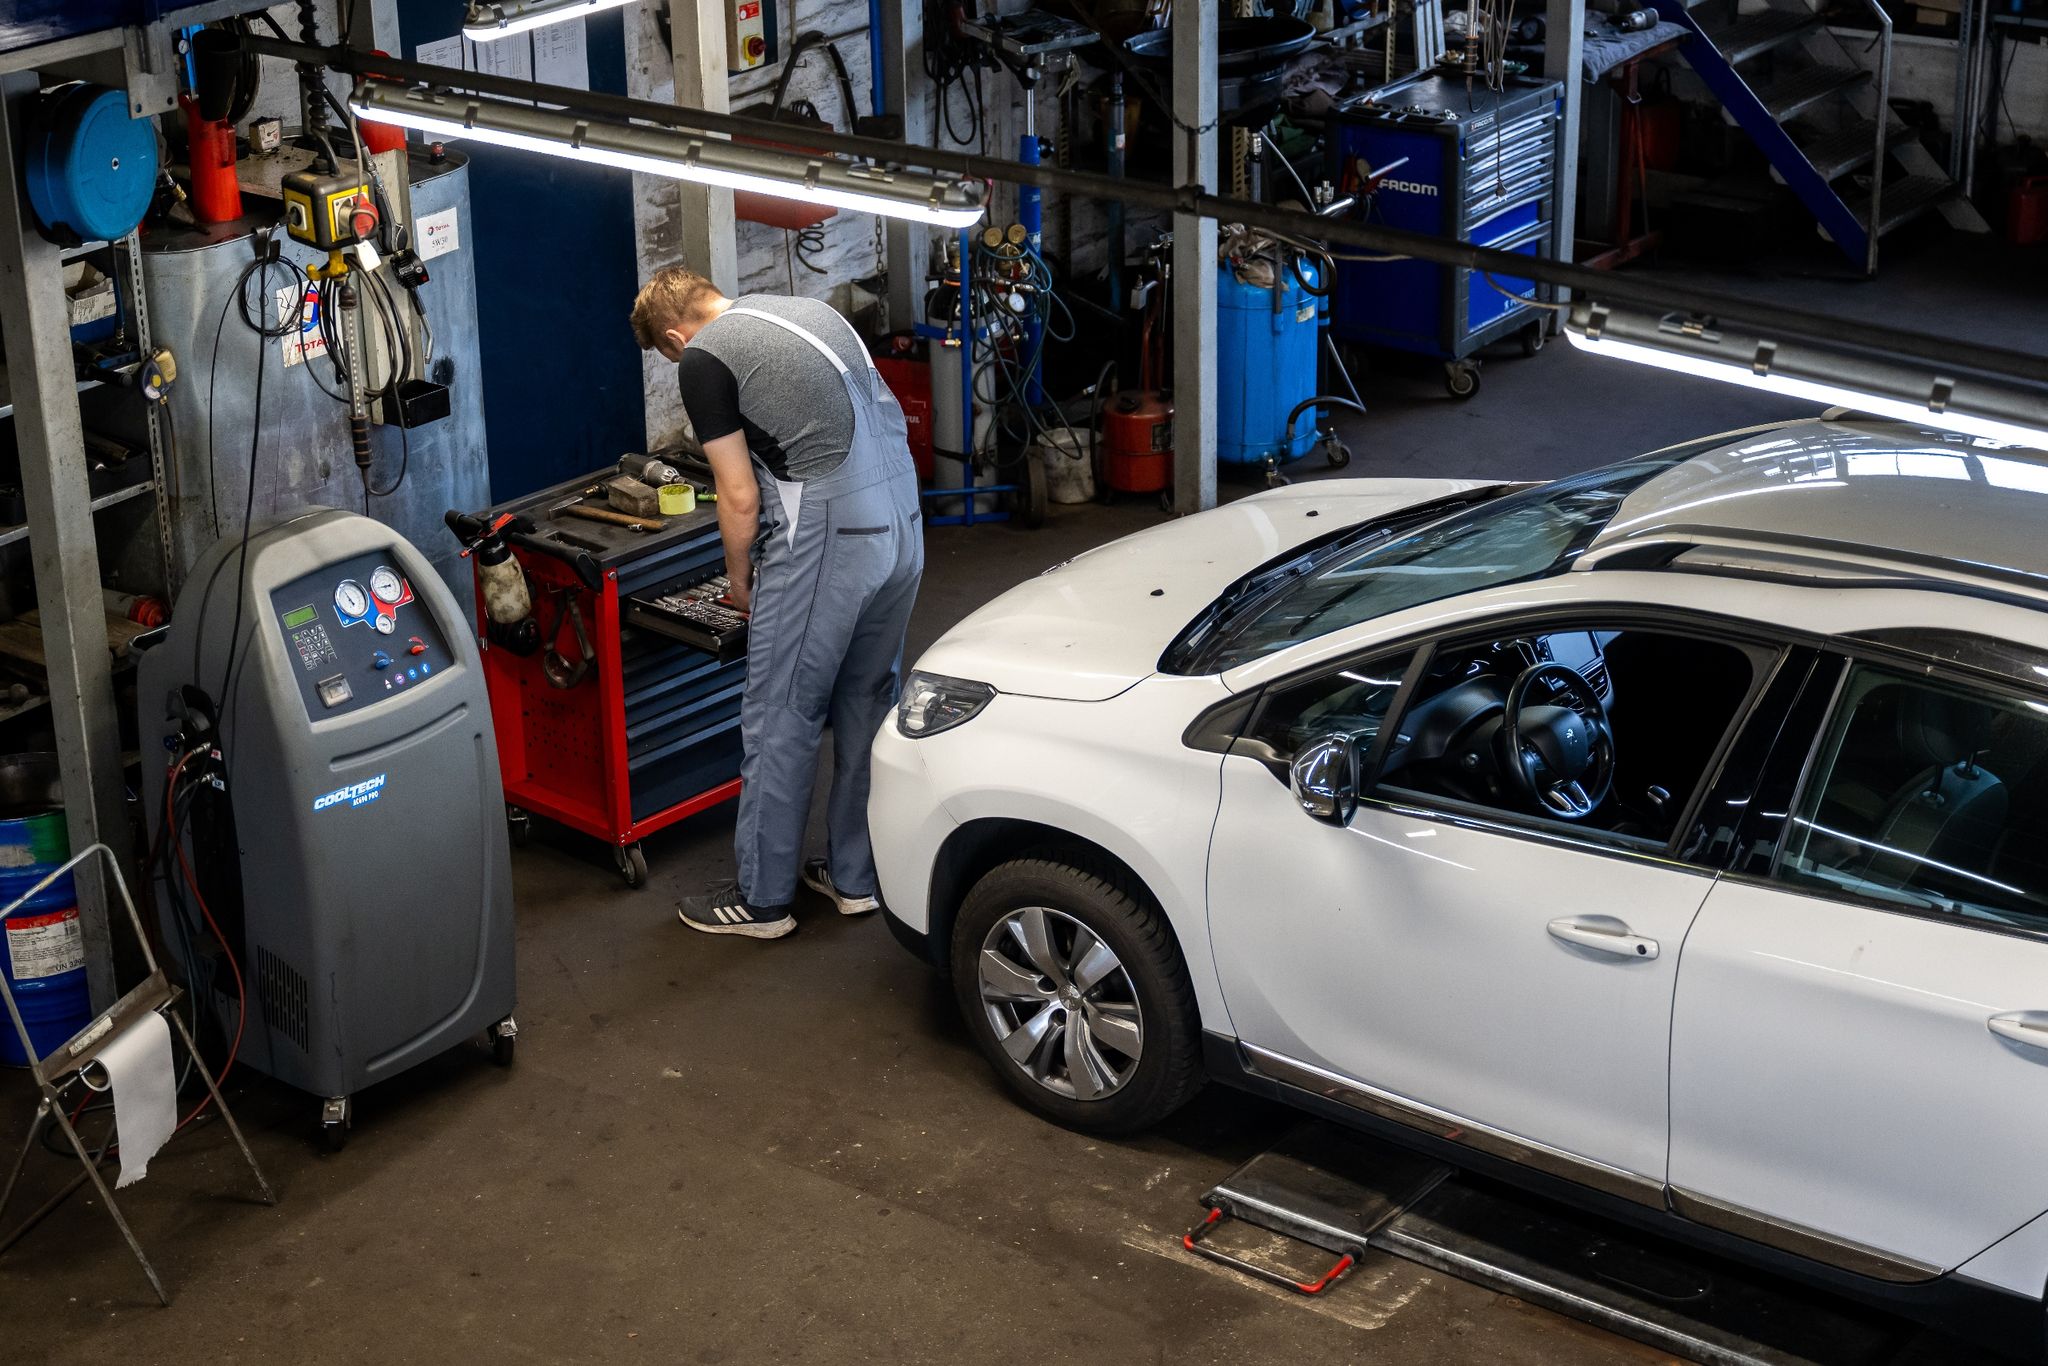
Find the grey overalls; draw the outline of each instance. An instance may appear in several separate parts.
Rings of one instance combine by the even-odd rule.
[[[853,373],[820,338],[784,318],[737,306],[720,316],[748,316],[784,328],[817,349],[840,375],[853,411],[853,436],[847,456],[830,474],[798,484],[778,480],[756,459],[761,494],[745,693],[742,701],[743,785],[737,812],[736,855],[740,893],[755,906],[778,907],[794,900],[823,728],[829,720],[833,732],[834,768],[828,805],[828,867],[838,892],[872,896],[877,886],[867,822],[871,743],[897,700],[901,654],[924,559],[918,487],[901,408],[871,365]]]

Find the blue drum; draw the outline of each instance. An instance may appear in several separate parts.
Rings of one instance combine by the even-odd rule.
[[[67,873],[0,923],[0,969],[40,1057],[58,1048],[89,1023],[92,1016],[82,935],[73,880]],[[0,908],[10,906],[70,857],[56,756],[47,754],[0,756]],[[19,1036],[0,1010],[0,1064],[18,1067],[27,1065]]]

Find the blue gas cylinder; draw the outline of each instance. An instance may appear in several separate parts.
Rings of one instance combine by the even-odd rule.
[[[39,1057],[57,1049],[92,1020],[83,943],[73,879],[67,873],[0,922],[0,968]],[[0,757],[0,909],[12,904],[69,858],[68,834],[60,801],[51,800],[58,787],[55,756],[39,754]],[[19,1067],[28,1062],[12,1022],[0,1009],[0,1064]]]
[[[151,120],[131,118],[123,93],[79,81],[46,93],[32,121],[25,150],[25,179],[31,205],[42,226],[57,235],[71,234],[82,240],[111,240],[126,235],[142,220],[154,194],[159,166],[156,132]]]
[[[1273,287],[1241,279],[1227,261],[1219,266],[1217,305],[1217,460],[1224,465],[1282,464],[1305,457],[1317,440],[1316,423],[1306,417],[1297,421],[1293,442],[1283,449],[1287,416],[1298,404],[1318,393],[1318,337],[1320,300],[1305,289],[1289,267],[1281,266]],[[1300,267],[1307,280],[1317,283],[1317,264],[1305,260]]]

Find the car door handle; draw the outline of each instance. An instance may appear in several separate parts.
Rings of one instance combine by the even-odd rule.
[[[1655,940],[1635,935],[1626,923],[1614,917],[1602,915],[1584,915],[1553,919],[1546,927],[1550,936],[1562,942],[1623,958],[1649,960],[1659,956],[1659,943]]]
[[[2020,1044],[2048,1051],[2048,1011],[2019,1011],[1992,1016],[1987,1021],[1988,1028],[1996,1035]]]

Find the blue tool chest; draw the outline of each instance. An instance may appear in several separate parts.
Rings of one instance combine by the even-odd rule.
[[[1360,199],[1352,214],[1360,220],[1544,259],[1551,254],[1561,84],[1557,81],[1510,77],[1501,91],[1459,74],[1418,73],[1363,97],[1332,114],[1327,138],[1330,180]],[[1336,339],[1455,360],[1541,321],[1538,286],[1528,278],[1494,276],[1498,291],[1476,272],[1417,260],[1363,261],[1341,259],[1330,314]]]

